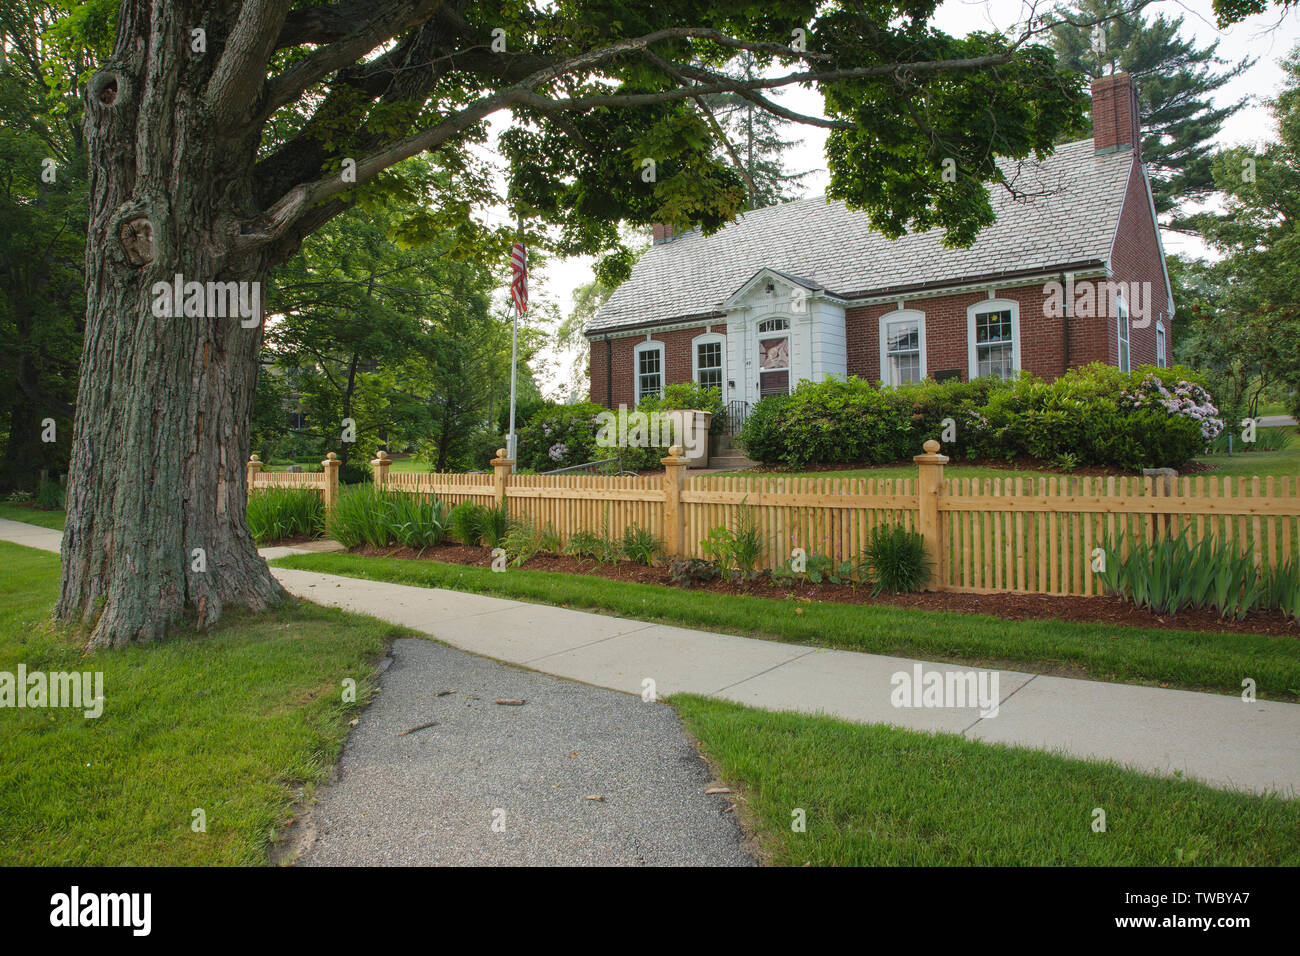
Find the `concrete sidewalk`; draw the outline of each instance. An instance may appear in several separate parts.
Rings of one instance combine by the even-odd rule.
[[[971,668],[848,651],[822,649],[685,629],[455,591],[415,587],[287,569],[273,569],[289,592],[315,602],[367,614],[418,630],[461,649],[550,674],[639,695],[650,679],[658,696],[687,691],[761,708],[825,714],[853,721],[963,734],[967,738],[1061,752],[1072,756],[1110,760],[1147,772],[1187,775],[1218,787],[1295,796],[1300,789],[1300,704],[1244,700],[1240,697],[1000,671],[997,716],[981,716],[978,708],[900,708],[892,705],[893,675],[914,670],[969,673]],[[0,520],[0,538],[56,551],[59,534]]]

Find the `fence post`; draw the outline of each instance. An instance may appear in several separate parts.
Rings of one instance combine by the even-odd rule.
[[[490,462],[494,470],[494,497],[498,508],[504,507],[506,503],[506,488],[515,463],[514,459],[509,458],[507,450],[503,448],[497,450],[496,457]]]
[[[322,491],[326,513],[332,512],[338,497],[338,477],[341,464],[334,452],[329,452],[322,464],[324,471],[324,481]]]
[[[257,454],[252,454],[247,464],[247,489],[250,494],[253,490],[256,478],[262,467],[262,463]]]
[[[944,467],[950,458],[938,453],[941,447],[938,441],[932,439],[926,441],[923,446],[925,453],[913,457],[919,471],[917,488],[918,510],[918,528],[925,541],[926,549],[933,573],[933,590],[945,590],[947,585],[946,549],[943,541],[939,507],[944,485]]]
[[[377,452],[376,458],[371,461],[374,486],[376,490],[382,490],[388,487],[388,472],[391,462],[386,451],[382,450]]]
[[[680,445],[670,446],[668,457],[662,458],[661,463],[664,467],[664,506],[663,519],[665,552],[669,557],[684,556],[684,513],[681,507],[680,496],[686,468],[690,460],[684,456],[684,448]]]

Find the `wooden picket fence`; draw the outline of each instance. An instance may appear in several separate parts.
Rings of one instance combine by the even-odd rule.
[[[859,559],[873,527],[896,524],[922,534],[936,572],[931,585],[938,590],[1093,595],[1102,593],[1093,566],[1096,550],[1113,544],[1123,556],[1132,542],[1186,534],[1194,544],[1209,537],[1252,555],[1261,571],[1300,558],[1300,478],[1178,478],[1088,477],[948,479],[938,442],[930,441],[916,461],[917,478],[893,479],[735,475],[688,476],[680,448],[671,449],[662,474],[644,477],[586,475],[517,475],[502,449],[486,474],[389,474],[390,460],[382,451],[372,463],[375,486],[409,494],[438,497],[450,505],[469,500],[487,506],[506,505],[512,518],[551,528],[565,541],[580,530],[617,538],[632,524],[652,532],[663,544],[664,554],[704,557],[700,543],[718,525],[734,527],[742,510],[750,508],[767,544],[763,567],[783,565],[796,547],[840,561]],[[337,498],[337,463],[331,454],[323,474],[256,474],[250,461],[249,487],[319,487],[329,503]]]
[[[323,496],[326,512],[332,510],[338,498],[339,489],[338,472],[341,463],[334,452],[330,452],[322,463],[323,471],[316,473],[262,472],[263,463],[256,454],[251,455],[247,467],[247,487],[249,496],[259,489],[280,488],[316,490]]]

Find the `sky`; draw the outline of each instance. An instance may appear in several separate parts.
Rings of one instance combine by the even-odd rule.
[[[1149,18],[1161,13],[1171,19],[1183,15],[1182,35],[1195,37],[1200,48],[1219,39],[1218,55],[1232,63],[1251,56],[1258,62],[1215,94],[1216,104],[1252,98],[1246,107],[1226,121],[1217,142],[1222,147],[1243,145],[1258,147],[1276,138],[1272,117],[1261,103],[1280,89],[1283,75],[1277,62],[1300,43],[1300,10],[1284,15],[1275,11],[1257,15],[1224,30],[1216,26],[1210,0],[1158,0],[1147,8]],[[934,21],[937,28],[954,35],[997,28],[1005,32],[1024,20],[1030,7],[1022,0],[943,0]],[[530,300],[551,302],[565,315],[571,308],[573,290],[592,280],[592,259],[587,256],[549,262],[543,275],[530,282]],[[813,172],[805,182],[807,196],[821,195],[829,180],[824,157],[825,130],[806,126],[789,127],[787,137],[802,141],[786,152],[787,169]],[[543,356],[548,370],[538,378],[544,395],[562,399],[560,392],[576,357],[551,348]],[[788,108],[807,114],[821,116],[821,98],[815,91],[793,88],[773,97]],[[1162,237],[1167,254],[1199,255],[1203,250],[1195,240],[1165,231]],[[1039,3],[1039,11],[1050,5]]]

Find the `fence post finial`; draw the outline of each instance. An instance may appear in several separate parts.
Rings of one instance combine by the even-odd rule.
[[[324,501],[324,506],[326,513],[332,512],[338,497],[339,470],[341,463],[334,452],[329,452],[322,464],[324,471],[324,482],[322,486],[322,493]]]
[[[515,464],[515,460],[508,457],[508,451],[504,448],[499,448],[490,463],[494,470],[494,495],[497,508],[504,507],[506,502],[506,488]]]
[[[664,510],[663,515],[664,543],[666,554],[671,557],[681,556],[685,554],[685,544],[684,513],[681,507],[680,496],[685,473],[689,460],[684,455],[684,448],[680,445],[674,445],[669,448],[669,456],[661,459],[664,469]]]
[[[247,466],[247,489],[250,494],[255,484],[257,475],[259,474],[263,464],[260,460],[258,454],[251,454]]]
[[[944,487],[944,467],[949,461],[948,457],[939,453],[941,446],[937,440],[931,439],[923,443],[924,453],[913,457],[918,467],[917,499],[918,505],[918,530],[924,539],[927,555],[932,571],[933,590],[946,589],[946,551],[943,540],[943,530],[940,518],[940,505]]]
[[[378,491],[387,487],[389,470],[391,463],[387,451],[379,450],[376,454],[376,458],[371,461],[374,486]]]

